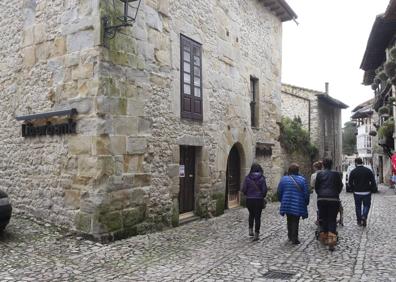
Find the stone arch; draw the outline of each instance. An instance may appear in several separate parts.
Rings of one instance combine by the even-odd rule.
[[[249,170],[254,157],[253,154],[253,141],[251,129],[247,129],[242,127],[233,128],[229,127],[219,136],[218,148],[216,153],[215,170],[215,175],[217,176],[215,188],[213,192],[216,193],[221,193],[222,195],[226,195],[227,175],[227,165],[228,159],[232,149],[235,148],[240,156],[240,184]]]

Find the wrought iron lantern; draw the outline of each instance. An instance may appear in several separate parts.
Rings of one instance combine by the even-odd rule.
[[[112,16],[106,15],[102,17],[102,19],[104,30],[104,39],[109,39],[114,38],[117,31],[121,28],[125,27],[132,26],[135,21],[141,4],[141,0],[110,0],[106,0],[106,9],[108,13],[111,11],[117,16]],[[108,3],[111,1],[111,4]]]

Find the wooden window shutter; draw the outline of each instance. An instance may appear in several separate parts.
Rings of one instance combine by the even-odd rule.
[[[203,93],[202,88],[202,53],[201,44],[198,43],[182,35],[181,36],[181,68],[180,66],[181,74],[181,117],[199,120],[203,119],[203,108],[202,97]]]

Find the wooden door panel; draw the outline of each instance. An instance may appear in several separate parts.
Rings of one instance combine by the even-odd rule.
[[[194,197],[195,191],[194,187],[195,177],[195,148],[190,146],[180,146],[180,164],[185,166],[185,176],[180,178],[179,206],[179,212],[182,213],[189,212],[194,210]]]

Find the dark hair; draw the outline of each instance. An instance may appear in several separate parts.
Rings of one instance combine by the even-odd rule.
[[[332,160],[330,159],[324,159],[322,163],[323,163],[323,167],[326,169],[331,169],[333,164]]]
[[[355,164],[359,164],[359,165],[363,164],[362,158],[358,157],[355,159]]]
[[[288,174],[297,175],[299,172],[299,165],[295,163],[293,163],[289,166],[288,170]]]
[[[323,166],[321,161],[317,161],[313,163],[313,168],[317,170],[321,170]]]
[[[250,173],[258,172],[263,173],[263,170],[261,166],[257,163],[253,163],[250,170]]]

